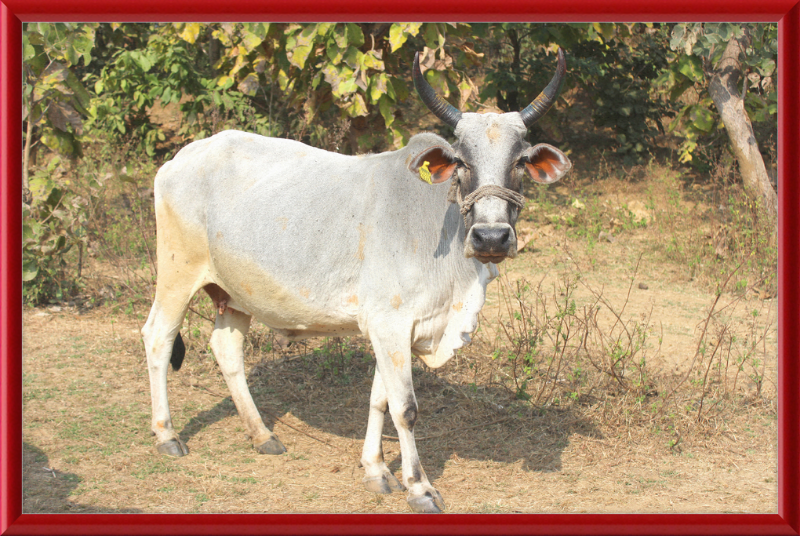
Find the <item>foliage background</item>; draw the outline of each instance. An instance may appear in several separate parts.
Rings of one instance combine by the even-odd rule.
[[[775,24],[557,24],[343,23],[297,24],[281,23],[71,24],[27,23],[24,27],[24,274],[26,302],[33,304],[69,300],[85,291],[83,272],[86,255],[108,259],[123,271],[128,297],[144,296],[155,274],[152,220],[147,195],[157,168],[188,143],[230,127],[295,140],[346,154],[382,151],[402,147],[413,133],[430,129],[449,137],[448,128],[434,121],[415,97],[410,78],[412,58],[417,51],[427,80],[444,97],[464,111],[512,111],[524,108],[549,81],[555,66],[555,51],[562,46],[568,53],[568,77],[555,109],[530,130],[531,139],[556,144],[590,173],[596,173],[597,162],[622,170],[657,160],[690,175],[710,177],[717,169],[737,184],[736,169],[718,113],[708,94],[708,83],[726,42],[733,38],[747,39],[742,91],[759,146],[769,163],[776,161],[776,77],[777,29]]]

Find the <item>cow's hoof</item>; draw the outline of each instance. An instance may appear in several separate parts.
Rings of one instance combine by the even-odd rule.
[[[255,447],[257,451],[261,454],[279,455],[286,452],[286,448],[277,437],[273,437],[267,441]]]
[[[365,478],[363,482],[366,490],[374,493],[383,494],[390,494],[394,491],[403,491],[405,488],[393,474],[389,473],[385,473],[380,477]]]
[[[418,513],[441,513],[445,508],[444,502],[440,494],[437,490],[431,488],[426,490],[420,495],[413,496],[409,495],[407,501],[413,512]]]
[[[157,450],[160,454],[175,457],[181,457],[187,455],[189,452],[187,445],[179,439],[173,439],[157,445]]]

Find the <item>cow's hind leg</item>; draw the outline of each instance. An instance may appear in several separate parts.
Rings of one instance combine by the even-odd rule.
[[[235,405],[256,450],[263,454],[281,454],[287,450],[275,434],[265,426],[252,398],[246,381],[243,349],[244,339],[249,329],[251,315],[229,308],[222,308],[222,313],[218,311],[211,340],[211,347],[231,393]]]
[[[384,460],[382,445],[382,435],[385,413],[388,408],[388,400],[385,387],[377,367],[376,368],[370,400],[370,407],[367,431],[362,453],[361,463],[365,470],[364,485],[367,490],[375,493],[388,494],[394,491],[400,491],[405,489],[388,468]]]
[[[188,454],[188,448],[173,428],[168,401],[167,386],[167,375],[170,361],[175,369],[179,368],[185,349],[179,333],[190,299],[194,292],[192,287],[183,288],[177,284],[171,287],[159,281],[160,285],[156,292],[156,298],[142,332],[147,357],[152,407],[152,418],[151,429],[157,440],[157,449],[160,454],[179,457]]]

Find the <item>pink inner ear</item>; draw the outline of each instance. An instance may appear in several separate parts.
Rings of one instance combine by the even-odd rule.
[[[431,179],[434,184],[443,182],[449,179],[452,175],[456,167],[456,163],[449,163],[445,162],[440,164],[430,166],[430,170],[432,175]]]
[[[544,184],[548,184],[557,181],[569,166],[564,164],[557,153],[544,147],[540,147],[531,157],[531,161],[526,164],[526,168],[534,181]]]
[[[526,166],[531,176],[534,181],[546,184],[555,181],[558,175],[557,169],[553,161],[542,159],[531,163],[527,163]]]
[[[419,169],[424,162],[428,162],[428,169],[431,173],[431,182],[435,184],[443,182],[451,178],[456,169],[457,165],[442,147],[435,146],[430,148],[418,156],[416,158],[410,166],[411,171],[415,173],[419,173]]]

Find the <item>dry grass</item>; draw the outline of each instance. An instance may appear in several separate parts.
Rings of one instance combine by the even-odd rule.
[[[517,259],[503,263],[503,277],[491,284],[477,339],[440,370],[430,370],[420,363],[414,372],[421,417],[416,429],[421,460],[432,483],[442,492],[450,512],[775,512],[777,503],[776,303],[755,278],[742,290],[735,274],[721,291],[654,246],[668,230],[666,212],[670,201],[650,206],[653,219],[646,227],[624,222],[617,208],[637,199],[645,204],[665,180],[638,183],[606,182],[606,189],[584,198],[584,210],[573,205],[574,186],[539,197],[519,223],[533,238]],[[365,431],[374,362],[368,342],[358,338],[315,340],[288,346],[264,327],[254,324],[245,349],[251,392],[265,419],[289,449],[283,456],[258,456],[249,444],[208,345],[213,311],[206,297],[195,298],[182,330],[188,347],[183,369],[168,378],[174,424],[192,452],[180,460],[157,456],[149,430],[150,402],[145,358],[139,331],[146,313],[149,270],[146,254],[124,272],[113,271],[100,259],[124,233],[118,227],[89,266],[96,293],[110,283],[122,295],[94,308],[29,309],[24,312],[24,512],[407,512],[404,493],[378,497],[363,490],[358,461]],[[400,471],[400,451],[391,422],[384,429],[386,461],[394,472]],[[114,275],[139,282],[128,292]],[[611,233],[615,241],[600,240],[588,230]]]
[[[170,387],[175,423],[192,450],[187,458],[167,459],[156,455],[149,432],[149,396],[136,323],[122,316],[111,331],[103,315],[64,313],[38,316],[32,311],[25,315],[26,332],[38,335],[26,338],[25,466],[24,505],[26,512],[275,512],[406,512],[404,494],[374,496],[362,490],[357,464],[366,423],[371,363],[356,358],[345,371],[350,379],[339,382],[315,374],[320,362],[293,354],[265,358],[248,354],[252,392],[267,422],[279,435],[290,451],[279,457],[258,456],[249,446],[220,375],[202,355],[192,352],[180,372],[171,375]],[[419,448],[428,475],[445,496],[450,512],[712,511],[774,511],[777,495],[774,409],[764,404],[733,408],[723,421],[690,426],[678,448],[670,448],[671,432],[655,430],[637,417],[636,404],[624,395],[600,401],[536,407],[523,405],[504,389],[471,383],[470,357],[459,356],[460,362],[438,374],[417,369],[416,390],[420,405]],[[386,458],[392,470],[399,471],[399,444],[386,440]],[[58,334],[45,328],[58,324]],[[384,434],[395,435],[389,423]]]
[[[156,455],[149,432],[149,397],[145,364],[136,321],[119,315],[111,326],[105,311],[48,313],[36,310],[25,312],[25,511],[138,512],[407,512],[403,493],[376,497],[361,489],[361,470],[357,465],[366,425],[369,391],[373,364],[365,342],[354,338],[315,356],[313,345],[266,350],[275,340],[261,327],[247,356],[250,386],[266,422],[277,432],[290,451],[279,457],[258,456],[250,447],[215,363],[205,349],[205,333],[189,339],[189,356],[180,372],[170,374],[170,396],[175,424],[193,452],[184,459],[165,459]],[[576,400],[563,397],[538,406],[517,398],[514,389],[492,377],[492,359],[482,355],[479,343],[439,371],[414,370],[421,417],[417,430],[422,461],[431,480],[444,494],[450,512],[601,512],[774,511],[777,499],[776,470],[776,426],[774,397],[731,398],[698,423],[695,411],[675,411],[658,420],[633,391],[590,389]],[[386,458],[392,470],[399,471],[399,448],[391,424],[386,423]],[[351,359],[342,361],[336,349],[343,347]],[[680,396],[697,396],[679,389]],[[336,363],[325,368],[326,358]]]

